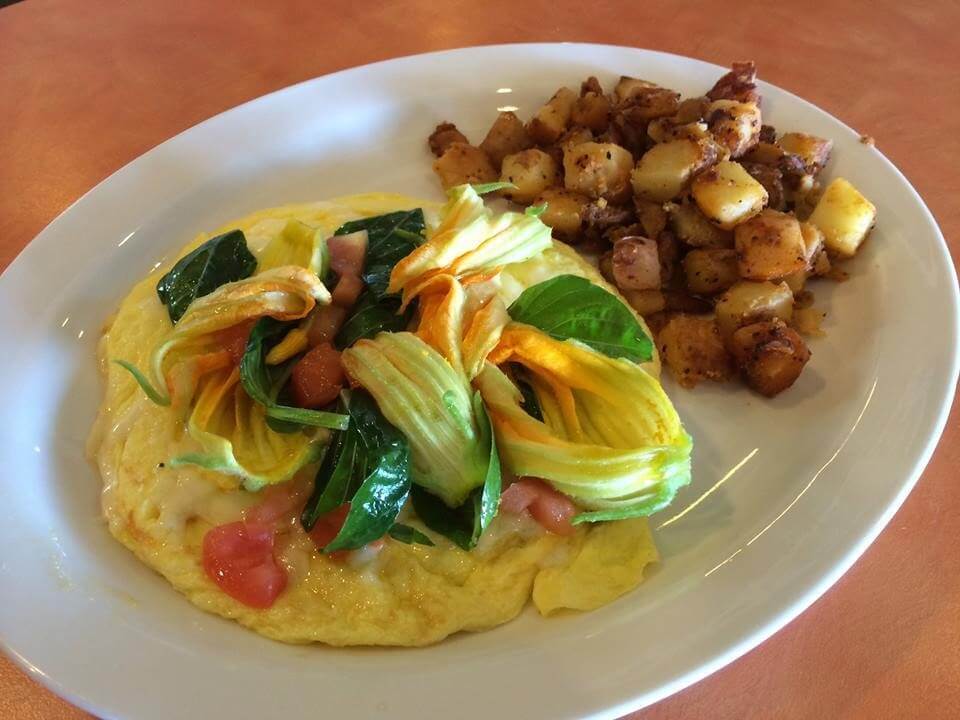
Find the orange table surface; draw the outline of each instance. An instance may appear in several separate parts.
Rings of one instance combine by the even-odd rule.
[[[362,0],[204,1],[28,0],[0,10],[0,270],[59,212],[115,170],[162,141],[216,113],[289,84],[348,67],[409,54],[470,45],[526,41],[584,41],[636,46],[678,53],[726,65],[735,59],[755,59],[762,78],[804,97],[866,135],[907,175],[938,219],[956,260],[960,253],[960,48],[960,4],[950,0],[926,3],[889,1],[780,3],[563,2],[559,0],[366,2]],[[960,718],[960,414],[955,407],[937,451],[914,492],[877,541],[837,585],[792,624],[746,656],[698,684],[633,716],[645,720],[676,718]],[[90,717],[33,682],[0,655],[0,718],[59,720]]]

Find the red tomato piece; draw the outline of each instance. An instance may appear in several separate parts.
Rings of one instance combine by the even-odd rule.
[[[368,240],[366,230],[354,233],[330,237],[327,241],[327,245],[330,255],[330,269],[339,276],[348,275],[360,276],[363,270]]]
[[[204,537],[202,553],[203,567],[208,577],[225,593],[247,606],[262,609],[270,608],[287,585],[287,573],[278,563],[274,555],[274,530],[271,524],[238,521],[211,528]]]
[[[328,342],[312,348],[297,362],[292,371],[290,385],[296,404],[301,407],[314,408],[327,405],[336,399],[345,381],[345,375],[339,352]]]
[[[238,364],[243,356],[250,333],[256,320],[250,320],[238,324],[218,331],[214,334],[215,340],[223,349],[229,352],[234,363]]]
[[[317,308],[311,320],[308,330],[308,341],[311,347],[327,343],[333,343],[335,337],[346,318],[347,312],[346,308],[332,304]]]
[[[341,307],[348,308],[352,307],[356,302],[364,287],[364,283],[358,275],[346,274],[340,276],[332,293],[332,303]]]
[[[273,524],[285,519],[294,511],[302,507],[306,493],[306,488],[303,484],[292,481],[277,485],[273,485],[261,491],[261,502],[257,505],[250,508],[243,514],[246,522],[250,523]]]
[[[346,503],[319,517],[309,535],[318,549],[322,551],[324,547],[333,541],[342,528],[350,509],[350,504]],[[326,555],[332,559],[342,561],[348,556],[349,551],[336,551]]]
[[[567,536],[576,532],[571,520],[577,512],[577,508],[570,499],[538,478],[524,477],[509,485],[501,494],[501,509],[512,514],[519,514],[527,510],[536,521],[548,531],[555,534]]]

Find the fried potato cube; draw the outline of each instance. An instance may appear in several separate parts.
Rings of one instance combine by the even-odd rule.
[[[635,197],[634,204],[637,220],[643,229],[643,235],[652,238],[657,238],[666,228],[668,216],[663,204],[650,201]]]
[[[660,86],[653,82],[627,76],[621,76],[616,85],[613,92],[614,99],[617,105],[623,105],[636,97],[636,96],[660,89]]]
[[[806,172],[813,175],[817,174],[825,167],[829,160],[834,141],[803,133],[791,132],[781,136],[777,142],[778,146],[786,153],[798,156],[804,164]]]
[[[740,274],[744,278],[754,280],[771,280],[780,278],[807,269],[806,248],[799,221],[792,215],[774,210],[766,209],[738,226],[733,230]]]
[[[587,92],[575,100],[571,113],[571,124],[583,126],[599,132],[606,130],[610,122],[611,108],[611,102],[605,95],[592,92]]]
[[[720,298],[715,307],[717,324],[723,338],[728,340],[739,327],[760,320],[766,320],[776,317],[788,323],[792,316],[794,300],[793,294],[787,283],[740,281],[727,290]]]
[[[692,293],[700,295],[715,295],[728,289],[740,279],[738,267],[737,254],[734,250],[728,249],[706,248],[708,249],[695,249],[688,252],[683,260],[683,267],[686,278],[686,286]]]
[[[727,148],[733,158],[740,157],[758,143],[760,130],[762,125],[760,108],[755,104],[722,99],[714,101],[707,109],[706,118],[709,130],[719,144]]]
[[[497,173],[486,154],[478,148],[462,142],[451,143],[441,157],[434,161],[433,168],[440,179],[444,189],[467,183],[481,183],[492,182],[497,179]]]
[[[845,179],[837,178],[827,186],[808,220],[822,231],[827,249],[841,257],[850,257],[855,254],[875,223],[877,212],[876,207]]]
[[[546,204],[546,209],[540,217],[541,221],[552,228],[556,236],[569,241],[575,240],[581,230],[582,220],[582,211],[589,201],[587,197],[577,192],[560,188],[548,188],[533,200],[532,205],[541,205]]]
[[[680,194],[695,174],[716,161],[717,157],[712,145],[689,139],[678,139],[655,145],[644,154],[631,174],[631,181],[634,192],[637,196],[656,202],[665,202],[674,198]]]
[[[748,325],[737,330],[730,340],[730,349],[747,383],[751,388],[768,397],[772,397],[789,388],[796,380],[811,357],[811,353],[800,335],[781,320],[777,318]]]
[[[734,369],[733,362],[724,345],[714,318],[708,315],[697,315],[679,314],[672,317],[656,336],[662,360],[669,369],[677,382],[683,387],[691,388],[703,380],[723,381],[731,377]]]
[[[656,289],[646,290],[635,290],[621,289],[621,293],[634,310],[642,316],[646,316],[663,311],[666,307],[666,300],[664,295],[661,291]]]
[[[824,233],[816,226],[809,222],[801,222],[801,232],[803,236],[805,245],[805,253],[808,265],[808,274],[819,276],[824,275],[830,271],[830,262],[826,252]]]
[[[428,143],[432,153],[437,157],[441,157],[451,144],[455,142],[469,144],[467,139],[457,128],[454,123],[444,122],[437,125],[434,131],[428,138]]]
[[[661,285],[661,267],[657,243],[653,240],[640,237],[624,237],[614,242],[612,254],[612,272],[617,288],[636,290],[646,290],[659,289]]]
[[[567,189],[578,191],[592,198],[604,198],[613,202],[619,202],[628,199],[630,174],[633,167],[633,156],[623,147],[610,143],[585,142],[573,147],[564,152],[563,164],[564,168],[564,182]]]
[[[777,144],[761,140],[739,159],[746,162],[778,168],[785,153]]]
[[[681,241],[691,246],[701,248],[733,248],[733,232],[723,230],[712,224],[700,211],[696,204],[692,202],[667,205],[672,230]]]
[[[517,188],[503,190],[502,195],[516,202],[527,204],[548,188],[558,185],[560,181],[559,168],[551,155],[537,148],[531,148],[507,156],[503,159],[500,180],[514,184]]]
[[[501,112],[488,131],[486,136],[479,146],[489,157],[494,167],[500,168],[504,157],[532,147],[533,143],[522,121],[512,112]]]
[[[768,200],[767,191],[739,163],[732,161],[722,161],[696,177],[692,184],[691,193],[698,207],[708,219],[724,229],[729,230],[760,212]]]
[[[546,104],[541,107],[530,121],[527,128],[530,136],[536,143],[547,144],[555,142],[563,133],[569,125],[573,107],[577,97],[576,93],[568,87],[561,87]]]

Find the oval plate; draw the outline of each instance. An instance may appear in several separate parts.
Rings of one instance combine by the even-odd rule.
[[[84,460],[84,443],[102,392],[93,357],[100,327],[132,284],[197,233],[258,208],[376,189],[438,197],[425,140],[435,123],[449,118],[477,142],[501,106],[515,106],[525,118],[558,87],[597,74],[606,86],[622,73],[642,77],[689,94],[702,94],[725,69],[668,54],[600,45],[545,44],[472,48],[392,60],[315,79],[266,96],[208,120],[150,151],[96,187],[45,229],[4,273],[0,286],[0,321],[6,340],[0,363],[0,426],[4,427],[6,465],[0,492],[5,521],[0,526],[0,635],[9,653],[37,679],[74,702],[103,716],[140,718],[287,717],[305,710],[360,717],[611,717],[649,704],[698,680],[758,644],[806,608],[850,567],[901,504],[926,464],[945,422],[958,372],[957,282],[942,236],[920,198],[894,166],[841,122],[786,92],[762,83],[765,120],[781,129],[807,131],[836,141],[830,174],[848,177],[879,209],[879,227],[851,266],[850,282],[817,286],[817,303],[828,312],[825,338],[812,342],[813,360],[794,388],[769,402],[737,386],[703,386],[690,393],[666,383],[695,441],[694,480],[670,510],[653,518],[664,559],[641,588],[598,612],[544,620],[529,611],[516,621],[487,633],[457,636],[435,647],[415,651],[282,646],[196,609],[108,536],[98,512],[99,479]]]

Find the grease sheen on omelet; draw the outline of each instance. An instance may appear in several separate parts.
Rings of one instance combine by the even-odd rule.
[[[195,449],[177,414],[147,401],[131,376],[109,360],[121,358],[145,367],[153,349],[171,328],[167,313],[154,291],[161,273],[156,271],[134,287],[107,328],[100,344],[100,363],[106,378],[106,393],[88,448],[104,480],[103,509],[111,533],[200,608],[234,620],[270,638],[297,643],[318,641],[334,645],[426,645],[461,630],[481,631],[515,618],[530,597],[544,615],[566,608],[588,610],[610,602],[641,582],[644,567],[658,557],[645,519],[582,527],[570,538],[547,534],[526,517],[499,516],[474,550],[467,552],[438,537],[435,548],[389,541],[381,552],[371,556],[361,549],[345,564],[318,553],[293,517],[278,537],[277,549],[289,576],[288,587],[269,610],[252,609],[231,598],[205,576],[201,559],[202,538],[210,527],[239,519],[244,509],[258,503],[258,495],[241,489],[236,479],[196,467],[169,467],[169,458]],[[331,233],[347,220],[426,205],[408,197],[374,193],[324,202],[286,206],[257,212],[218,230],[242,229],[254,255],[292,218]],[[579,273],[600,284],[599,274],[579,257],[558,245],[536,268],[530,263],[505,274],[504,283],[515,283],[525,274],[549,277],[551,258],[558,265],[553,274],[579,269]],[[316,467],[308,465],[292,482],[308,486]],[[203,234],[182,250],[181,256],[209,238]]]

